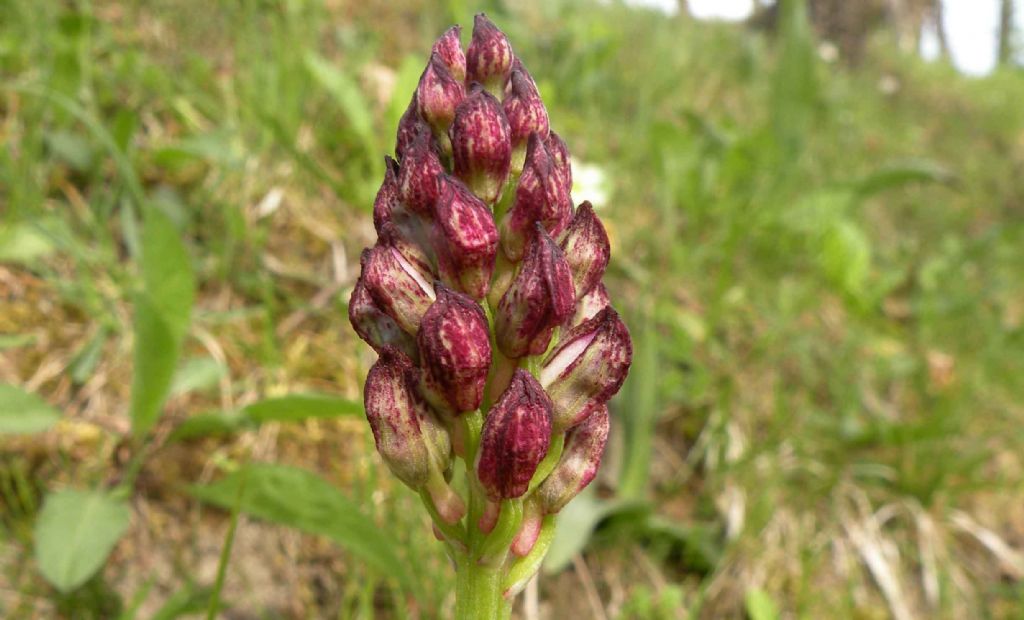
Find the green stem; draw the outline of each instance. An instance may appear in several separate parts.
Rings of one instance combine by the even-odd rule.
[[[503,566],[492,567],[480,565],[472,560],[472,554],[462,555],[457,568],[456,599],[455,620],[507,620],[511,614],[511,604],[503,595]]]
[[[550,515],[545,518],[536,543],[528,555],[518,560],[509,568],[503,583],[503,594],[509,601],[524,588],[529,579],[533,577],[540,568],[555,535],[556,515]]]

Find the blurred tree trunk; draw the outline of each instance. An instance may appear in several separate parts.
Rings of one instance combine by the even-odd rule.
[[[810,0],[808,4],[810,18],[816,32],[820,38],[836,45],[843,60],[849,64],[857,66],[863,58],[869,34],[878,27],[885,24],[888,11],[885,0]]]
[[[1012,0],[1001,0],[999,29],[998,34],[998,61],[1000,65],[1007,65],[1011,59],[1012,51],[1013,19],[1013,5]]]
[[[682,17],[687,19],[692,17],[689,8],[688,0],[677,0],[678,14]]]

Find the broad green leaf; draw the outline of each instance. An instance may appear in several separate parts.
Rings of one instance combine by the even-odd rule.
[[[625,393],[618,398],[627,414],[622,417],[626,441],[619,486],[619,495],[629,498],[642,498],[646,493],[655,428],[661,411],[659,404],[658,391],[660,368],[659,336],[656,321],[649,317],[649,313],[633,315],[643,317],[633,323],[639,327],[635,347],[633,368],[627,380]]]
[[[826,276],[836,284],[847,296],[860,303],[866,303],[868,278],[870,274],[872,251],[870,241],[860,227],[851,220],[841,219],[828,229],[823,237],[820,255],[820,265]]]
[[[171,388],[171,395],[177,395],[199,390],[205,390],[216,386],[226,373],[226,368],[215,359],[207,357],[189,359],[178,369],[174,376]]]
[[[310,52],[304,59],[306,68],[318,83],[329,92],[339,106],[349,125],[360,140],[368,161],[375,161],[378,152],[377,139],[373,127],[373,117],[371,109],[358,83],[346,73],[333,65],[325,59]]]
[[[168,441],[183,441],[201,437],[229,435],[246,426],[249,421],[246,417],[238,413],[208,412],[189,417],[176,427],[169,436]]]
[[[136,297],[134,324],[135,344],[131,411],[133,430],[137,436],[149,431],[156,422],[170,389],[183,337],[187,330],[195,291],[191,266],[185,247],[172,223],[166,215],[154,208],[147,208],[145,212],[141,241],[141,267],[144,290]]]
[[[37,520],[34,538],[37,563],[43,576],[60,591],[67,592],[81,585],[102,567],[109,554],[129,525],[131,511],[125,501],[115,499],[103,492],[67,489],[48,495]]]
[[[544,571],[550,574],[558,572],[567,566],[575,555],[584,549],[597,525],[606,518],[616,513],[629,510],[645,510],[646,502],[631,500],[602,500],[597,498],[592,490],[585,490],[572,501],[557,515],[555,537],[544,562]]]
[[[266,520],[291,526],[304,531],[328,537],[388,577],[392,577],[408,589],[413,589],[415,583],[407,567],[399,557],[393,537],[379,527],[370,516],[363,512],[359,504],[348,498],[326,480],[308,471],[291,467],[268,464],[252,464],[210,485],[192,487],[191,492],[199,499],[230,510],[237,500],[238,485],[244,480],[241,511]]]
[[[0,434],[29,434],[44,431],[58,421],[60,417],[60,412],[35,395],[10,385],[0,384]]]
[[[0,263],[11,263],[28,265],[53,253],[56,249],[52,240],[38,225],[32,222],[24,221],[8,225],[0,225]]]
[[[360,403],[332,396],[317,394],[295,394],[286,396],[268,399],[249,405],[243,409],[243,413],[250,419],[258,423],[270,421],[299,421],[310,418],[331,418],[345,416],[358,416],[363,414],[363,408]]]
[[[952,171],[937,162],[925,159],[905,160],[884,165],[857,183],[857,189],[861,196],[866,197],[890,189],[913,183],[936,183],[945,184],[953,182],[955,177]]]
[[[745,597],[745,605],[748,617],[752,620],[775,620],[780,616],[776,605],[774,601],[767,592],[758,588],[754,588],[747,591]]]

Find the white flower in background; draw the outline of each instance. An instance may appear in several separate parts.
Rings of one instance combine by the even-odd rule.
[[[589,200],[595,209],[601,209],[607,204],[611,189],[609,179],[602,165],[583,162],[573,158],[572,162],[573,176],[573,186],[571,191],[574,203],[579,203],[585,200]]]

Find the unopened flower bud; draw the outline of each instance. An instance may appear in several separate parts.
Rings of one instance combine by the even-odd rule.
[[[525,493],[537,467],[547,453],[551,437],[551,402],[538,382],[527,372],[521,369],[516,371],[509,386],[490,410],[483,426],[476,466],[477,476],[488,498],[493,501],[519,497]]]
[[[389,156],[385,156],[385,178],[376,195],[373,208],[373,220],[375,229],[379,233],[383,224],[391,219],[394,211],[400,203],[398,180],[399,164]]]
[[[374,301],[389,316],[406,332],[413,335],[417,333],[422,316],[433,302],[435,295],[432,284],[432,276],[418,268],[400,251],[401,237],[392,232],[392,227],[389,222],[383,228],[384,232],[376,245],[369,250],[363,263],[361,277]]]
[[[553,162],[553,165],[556,176],[560,179],[567,194],[571,194],[572,186],[572,181],[571,158],[566,144],[557,133],[550,131],[546,141],[546,145]]]
[[[362,278],[357,280],[349,302],[348,311],[350,321],[354,329],[359,336],[379,353],[384,346],[391,345],[399,349],[408,356],[415,358],[417,354],[415,339],[400,328],[397,323],[380,308],[373,299]],[[364,250],[363,259],[367,258],[369,250]]]
[[[395,152],[396,159],[400,162],[404,160],[405,154],[409,148],[424,122],[419,113],[419,109],[416,92],[414,91],[410,102],[405,111],[399,120],[397,130]]]
[[[442,143],[442,147],[447,153],[450,149],[447,131],[454,117],[455,107],[465,98],[465,89],[463,83],[455,78],[438,55],[434,54],[431,58],[420,79],[416,95],[421,117],[432,127],[435,138]]]
[[[425,489],[430,493],[440,514],[449,522],[457,521],[465,511],[462,501],[445,483],[442,473],[450,466],[451,450],[449,436],[445,428],[433,415],[426,404],[416,393],[412,384],[414,368],[411,360],[396,348],[388,346],[382,349],[379,359],[369,371],[364,389],[364,406],[374,437],[377,450],[391,471],[406,484],[416,490]]]
[[[607,234],[602,224],[588,201],[584,201],[577,210],[575,216],[566,230],[561,246],[572,271],[576,297],[580,298],[598,283],[601,279],[610,259],[610,246]]]
[[[572,216],[572,205],[570,193],[566,191],[561,179],[555,172],[554,163],[542,138],[536,132],[529,136],[524,167],[517,186],[513,205],[501,223],[501,235],[503,252],[513,261],[519,261],[538,221],[551,236],[556,236],[564,230]]]
[[[562,432],[580,423],[618,392],[628,372],[632,359],[632,347],[628,330],[616,312],[609,306],[596,316],[563,335],[558,344],[543,363],[539,378],[554,403],[553,426],[556,432]]]
[[[435,205],[433,234],[432,238],[438,261],[438,271],[443,282],[478,299],[483,298],[487,293],[495,263],[498,241],[498,233],[490,209],[459,180],[444,174],[437,177],[439,197]]]
[[[437,39],[432,48],[432,55],[437,55],[454,78],[461,82],[465,82],[466,72],[466,58],[462,48],[460,39],[461,33],[461,26],[453,25],[442,36]]]
[[[505,34],[482,13],[475,16],[471,41],[466,53],[467,80],[482,83],[493,93],[502,93],[512,67],[514,56],[511,46]]]
[[[575,304],[571,272],[562,252],[538,222],[536,233],[532,236],[518,273],[499,303],[495,316],[495,335],[498,346],[504,355],[513,359],[528,355],[539,355],[545,352],[554,329],[572,314]]]
[[[572,317],[563,325],[562,329],[564,330],[573,328],[592,318],[610,305],[610,299],[604,284],[599,282],[585,294],[581,297],[577,299],[575,311]]]
[[[555,468],[538,488],[536,495],[546,514],[553,514],[558,512],[593,480],[599,468],[609,433],[610,419],[607,405],[600,405],[588,418],[567,433],[562,454]]]
[[[408,209],[420,214],[427,215],[431,213],[437,198],[437,188],[436,177],[445,170],[435,149],[435,142],[430,127],[421,122],[416,134],[404,154],[398,175],[398,185],[401,198]]]
[[[456,110],[449,132],[451,142],[455,175],[464,181],[474,193],[487,203],[495,203],[500,197],[509,173],[511,153],[510,128],[500,104],[492,95],[478,85],[474,84]]]
[[[510,88],[508,94],[503,101],[503,109],[510,124],[512,145],[514,149],[524,146],[529,136],[533,133],[539,134],[542,139],[547,139],[549,132],[549,120],[547,112],[536,86],[529,74],[523,69],[512,70],[509,84]]]
[[[427,398],[440,409],[456,414],[475,410],[480,406],[491,361],[491,349],[487,320],[482,308],[471,298],[439,284],[436,289],[437,299],[424,314],[417,338],[422,356],[423,382]]]

